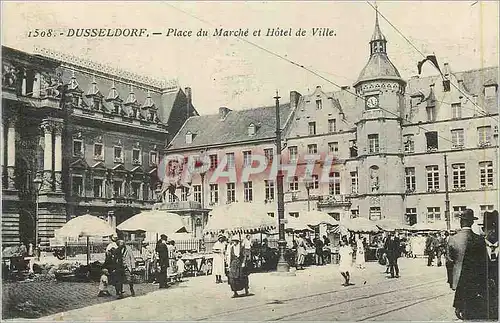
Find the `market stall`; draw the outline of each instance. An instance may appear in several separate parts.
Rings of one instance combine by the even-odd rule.
[[[90,240],[91,237],[107,237],[117,233],[106,221],[105,221],[95,216],[89,214],[85,214],[74,218],[67,222],[64,226],[57,230],[55,230],[55,237],[59,239],[71,239],[86,238],[86,243],[87,265],[89,264],[91,259]]]
[[[175,238],[180,236],[185,238],[187,230],[181,216],[175,213],[158,210],[154,210],[150,211],[144,211],[135,215],[122,223],[116,228],[120,231],[129,232],[137,232],[144,233],[146,238],[145,241],[151,245],[150,250],[150,255],[141,255],[136,258],[137,262],[145,264],[143,270],[137,273],[147,280],[154,277],[154,272],[158,267],[156,264],[157,259],[155,254],[156,244],[161,234],[166,234],[170,240],[175,242]],[[177,272],[174,272],[169,266],[169,278],[177,276]]]
[[[276,213],[272,206],[268,204],[258,203],[236,202],[214,208],[209,214],[209,218],[204,230],[204,234],[215,236],[220,234],[231,235],[237,235],[242,239],[244,234],[269,233],[277,227],[276,219],[267,214],[271,212]],[[261,242],[259,248],[254,248],[252,256],[254,268],[271,268],[274,262],[277,262],[276,249],[272,248],[266,243]]]

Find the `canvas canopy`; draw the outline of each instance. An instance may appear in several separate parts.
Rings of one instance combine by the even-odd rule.
[[[359,217],[351,219],[343,219],[341,220],[339,225],[349,231],[359,233],[374,233],[380,231],[374,221],[365,218]]]
[[[272,206],[258,203],[236,202],[214,208],[209,214],[210,216],[204,230],[204,234],[216,234],[222,232],[222,231],[232,233],[253,233],[267,231],[277,227],[276,218],[268,215],[269,211],[276,213]]]
[[[408,230],[413,231],[445,231],[447,230],[446,223],[445,221],[439,221],[441,222],[429,223],[417,223],[413,225],[408,227]],[[456,223],[452,222],[450,228],[451,230],[455,230],[459,229],[459,225]]]
[[[334,225],[339,225],[339,222],[332,217],[327,213],[315,210],[311,210],[313,211],[309,211],[302,213],[300,213],[299,217],[288,217],[288,222],[286,225],[286,229],[292,229],[296,231],[306,230],[310,230],[309,226],[316,226],[322,224],[326,224],[336,226]]]
[[[407,230],[411,227],[405,224],[404,224],[397,220],[393,219],[384,219],[376,221],[375,222],[376,226],[382,230],[386,231],[403,230]]]
[[[154,233],[165,234],[170,234],[180,232],[187,232],[186,228],[181,216],[174,213],[157,210],[145,211],[133,216],[119,225],[117,229],[121,231],[126,231],[133,232],[137,231]]]
[[[64,237],[68,238],[89,237],[94,237],[96,236],[101,237],[110,236],[117,233],[107,222],[89,214],[80,216],[76,217],[67,222],[64,226],[57,230],[55,230],[55,236],[63,238]]]

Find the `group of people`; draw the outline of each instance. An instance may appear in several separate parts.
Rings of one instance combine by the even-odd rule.
[[[167,234],[160,234],[160,240],[156,243],[155,252],[151,252],[152,260],[152,268],[155,273],[155,283],[159,283],[159,288],[163,289],[168,287],[168,282],[169,276],[175,276],[178,280],[182,279],[182,276],[185,270],[185,266],[182,260],[182,255],[178,253],[173,240],[168,240]]]
[[[425,251],[428,257],[427,266],[432,266],[434,259],[436,259],[438,267],[442,266],[442,259],[446,254],[446,248],[449,235],[450,234],[446,231],[439,233],[429,234],[426,239],[425,247]]]
[[[472,226],[477,218],[472,209],[466,209],[460,216],[460,223],[461,229],[455,234],[449,237],[447,242],[446,255],[447,278],[451,289],[455,291],[453,306],[458,318],[468,320],[498,320],[498,211],[484,213],[483,229],[484,235],[479,235],[473,232]]]
[[[133,273],[136,265],[135,258],[130,247],[125,244],[124,240],[119,240],[117,236],[113,234],[111,241],[106,248],[106,256],[100,280],[98,296],[109,296],[108,285],[113,285],[115,288],[116,294],[118,298],[124,298],[124,292],[123,288],[124,284],[128,284],[131,296],[135,296]]]
[[[230,240],[223,235],[219,235],[217,241],[212,248],[212,252],[214,253],[212,274],[215,276],[216,284],[223,283],[222,276],[226,275],[229,284],[233,293],[233,298],[239,297],[238,292],[244,290],[246,296],[249,294],[249,280],[248,278],[250,271],[252,259],[251,250],[252,244],[250,235],[246,235],[242,242],[240,240],[239,235],[234,235]]]
[[[324,235],[322,240],[317,234],[312,241],[306,237],[305,233],[300,233],[295,236],[293,243],[292,249],[295,250],[295,264],[297,270],[302,270],[304,265],[307,254],[307,249],[312,248],[315,250],[314,255],[315,265],[322,265],[326,264],[330,257],[330,240]]]
[[[123,298],[124,294],[123,285],[128,283],[131,296],[135,296],[134,283],[134,270],[136,267],[136,259],[132,251],[131,247],[125,244],[124,240],[120,239],[115,235],[113,235],[110,242],[106,248],[105,260],[100,279],[99,290],[98,297],[111,295],[108,289],[109,284],[114,286],[118,298]],[[161,289],[168,287],[168,275],[175,272],[177,277],[182,278],[182,274],[185,270],[184,263],[176,251],[174,241],[169,241],[166,235],[162,234],[156,245],[155,250],[150,250],[150,248],[146,248],[145,253],[146,270],[149,274],[151,268],[155,275],[154,283],[158,283]]]

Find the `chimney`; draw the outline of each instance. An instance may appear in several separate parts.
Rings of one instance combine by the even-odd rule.
[[[185,94],[187,99],[186,108],[186,117],[188,118],[190,117],[192,102],[192,94],[191,89],[190,87],[186,87],[185,90]]]
[[[301,96],[301,94],[296,91],[290,91],[290,106],[293,111],[297,106],[299,100]]]
[[[225,107],[220,107],[219,110],[219,117],[221,120],[225,119],[228,114],[231,110],[229,108]]]
[[[443,74],[446,79],[448,79],[450,74],[450,70],[449,65],[448,63],[444,63]]]

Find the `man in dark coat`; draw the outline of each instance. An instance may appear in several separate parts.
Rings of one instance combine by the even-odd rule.
[[[498,211],[489,212],[485,212],[484,215],[485,249],[485,265],[482,272],[485,280],[485,286],[483,294],[487,304],[484,315],[480,319],[493,320],[498,321],[498,261],[499,251],[498,247],[499,243],[498,226]]]
[[[474,216],[473,210],[467,208],[460,216],[460,221],[461,229],[453,236],[449,238],[447,257],[447,262],[452,266],[451,275],[451,288],[456,291],[453,306],[458,318],[467,320],[480,318],[484,302],[479,296],[483,288],[480,285],[480,279],[478,279],[478,273],[484,264],[482,253],[484,253],[483,245],[481,237],[472,232],[471,226],[478,218]]]
[[[386,240],[384,246],[389,264],[389,270],[392,278],[399,278],[399,268],[397,262],[401,252],[400,245],[400,239],[396,236],[394,232],[390,232],[390,236]]]
[[[167,270],[169,266],[169,253],[167,245],[168,238],[165,234],[161,234],[161,238],[157,243],[156,247],[156,251],[158,254],[160,270],[159,277],[159,288],[163,289],[167,287]]]

